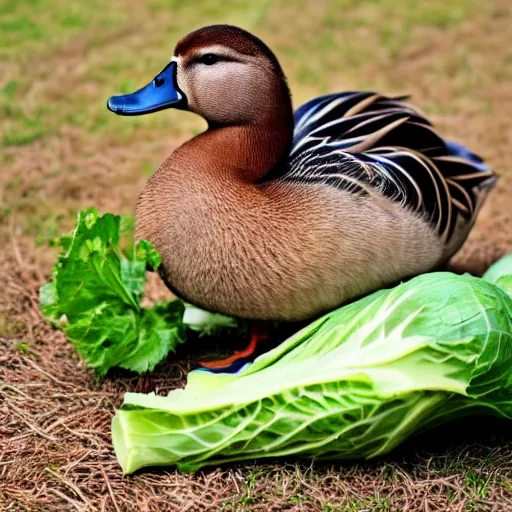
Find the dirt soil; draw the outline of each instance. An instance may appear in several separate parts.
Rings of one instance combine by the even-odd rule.
[[[90,136],[73,125],[64,125],[57,132],[23,145],[2,147],[2,250],[0,254],[0,448],[0,511],[193,511],[197,510],[420,511],[512,510],[512,437],[509,423],[487,418],[466,419],[411,440],[390,455],[370,462],[325,464],[291,460],[245,463],[183,475],[173,469],[145,471],[123,478],[113,452],[110,435],[111,418],[127,390],[163,392],[183,386],[196,356],[183,349],[150,375],[137,377],[115,372],[102,381],[88,371],[62,333],[45,325],[38,307],[38,287],[48,279],[56,250],[46,247],[46,241],[71,225],[74,213],[81,207],[96,206],[100,211],[130,212],[148,176],[140,172],[141,153],[161,158],[188,137],[183,135],[163,140],[140,137],[136,144]],[[414,44],[393,63],[393,77],[385,83],[398,90],[406,85],[418,105],[433,101],[448,105],[456,99],[457,110],[430,113],[441,133],[447,133],[481,153],[501,177],[466,244],[453,263],[455,268],[481,274],[490,263],[512,249],[512,57],[510,39],[512,8],[509,1],[494,1],[500,15],[471,19],[459,31],[425,30]],[[480,86],[459,98],[456,72],[439,86],[435,57],[454,55],[464,50]],[[58,59],[66,67],[67,57],[101,51],[102,46],[84,49],[79,38]],[[148,292],[151,298],[168,293],[152,278]],[[377,71],[368,66],[361,71],[367,81],[376,80]],[[335,90],[335,77],[329,77],[329,86]],[[66,80],[64,71],[53,80]],[[488,99],[488,108],[480,107]]]

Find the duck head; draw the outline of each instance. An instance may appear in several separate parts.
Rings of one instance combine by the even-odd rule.
[[[252,125],[280,114],[292,117],[290,93],[282,70],[274,54],[261,40],[242,29],[227,25],[214,25],[199,29],[185,36],[177,45],[170,63],[146,86],[132,94],[111,97],[107,103],[108,109],[120,115],[140,115],[168,108],[186,109],[203,117],[211,127],[234,125]]]

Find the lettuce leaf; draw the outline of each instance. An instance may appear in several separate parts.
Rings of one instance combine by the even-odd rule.
[[[173,391],[166,397],[149,394],[126,393],[122,408],[117,411],[112,424],[112,435],[115,452],[125,475],[145,466],[177,465],[181,470],[194,470],[206,465],[266,457],[293,455],[318,459],[370,458],[386,453],[410,436],[451,419],[477,413],[485,413],[512,419],[512,300],[502,289],[480,278],[445,273],[424,274],[389,290],[382,290],[322,317],[235,374],[214,374],[198,370],[191,372],[186,389]]]
[[[136,247],[130,246],[124,255],[120,247],[121,217],[110,214],[100,216],[95,209],[80,212],[73,236],[60,237],[59,242],[61,250],[57,263],[54,268],[52,281],[42,286],[40,290],[40,305],[43,313],[50,322],[61,327],[69,339],[75,346],[87,365],[95,369],[101,377],[111,368],[116,366],[142,373],[152,369],[185,339],[185,328],[183,322],[184,305],[180,300],[166,301],[145,309],[140,305],[145,281],[146,266],[157,269],[161,262],[158,252],[146,241],[141,241]]]

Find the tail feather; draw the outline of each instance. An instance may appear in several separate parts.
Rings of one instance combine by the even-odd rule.
[[[468,160],[472,163],[474,167],[483,171],[490,171],[489,167],[485,164],[482,158],[464,146],[458,143],[451,141],[445,140],[446,147],[453,156],[457,156]]]

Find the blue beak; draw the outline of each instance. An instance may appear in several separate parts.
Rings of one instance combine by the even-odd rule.
[[[185,96],[179,88],[177,82],[177,62],[171,61],[148,85],[131,94],[111,97],[107,102],[107,108],[111,111],[119,115],[140,115],[154,112],[168,108],[184,108],[187,102]]]

